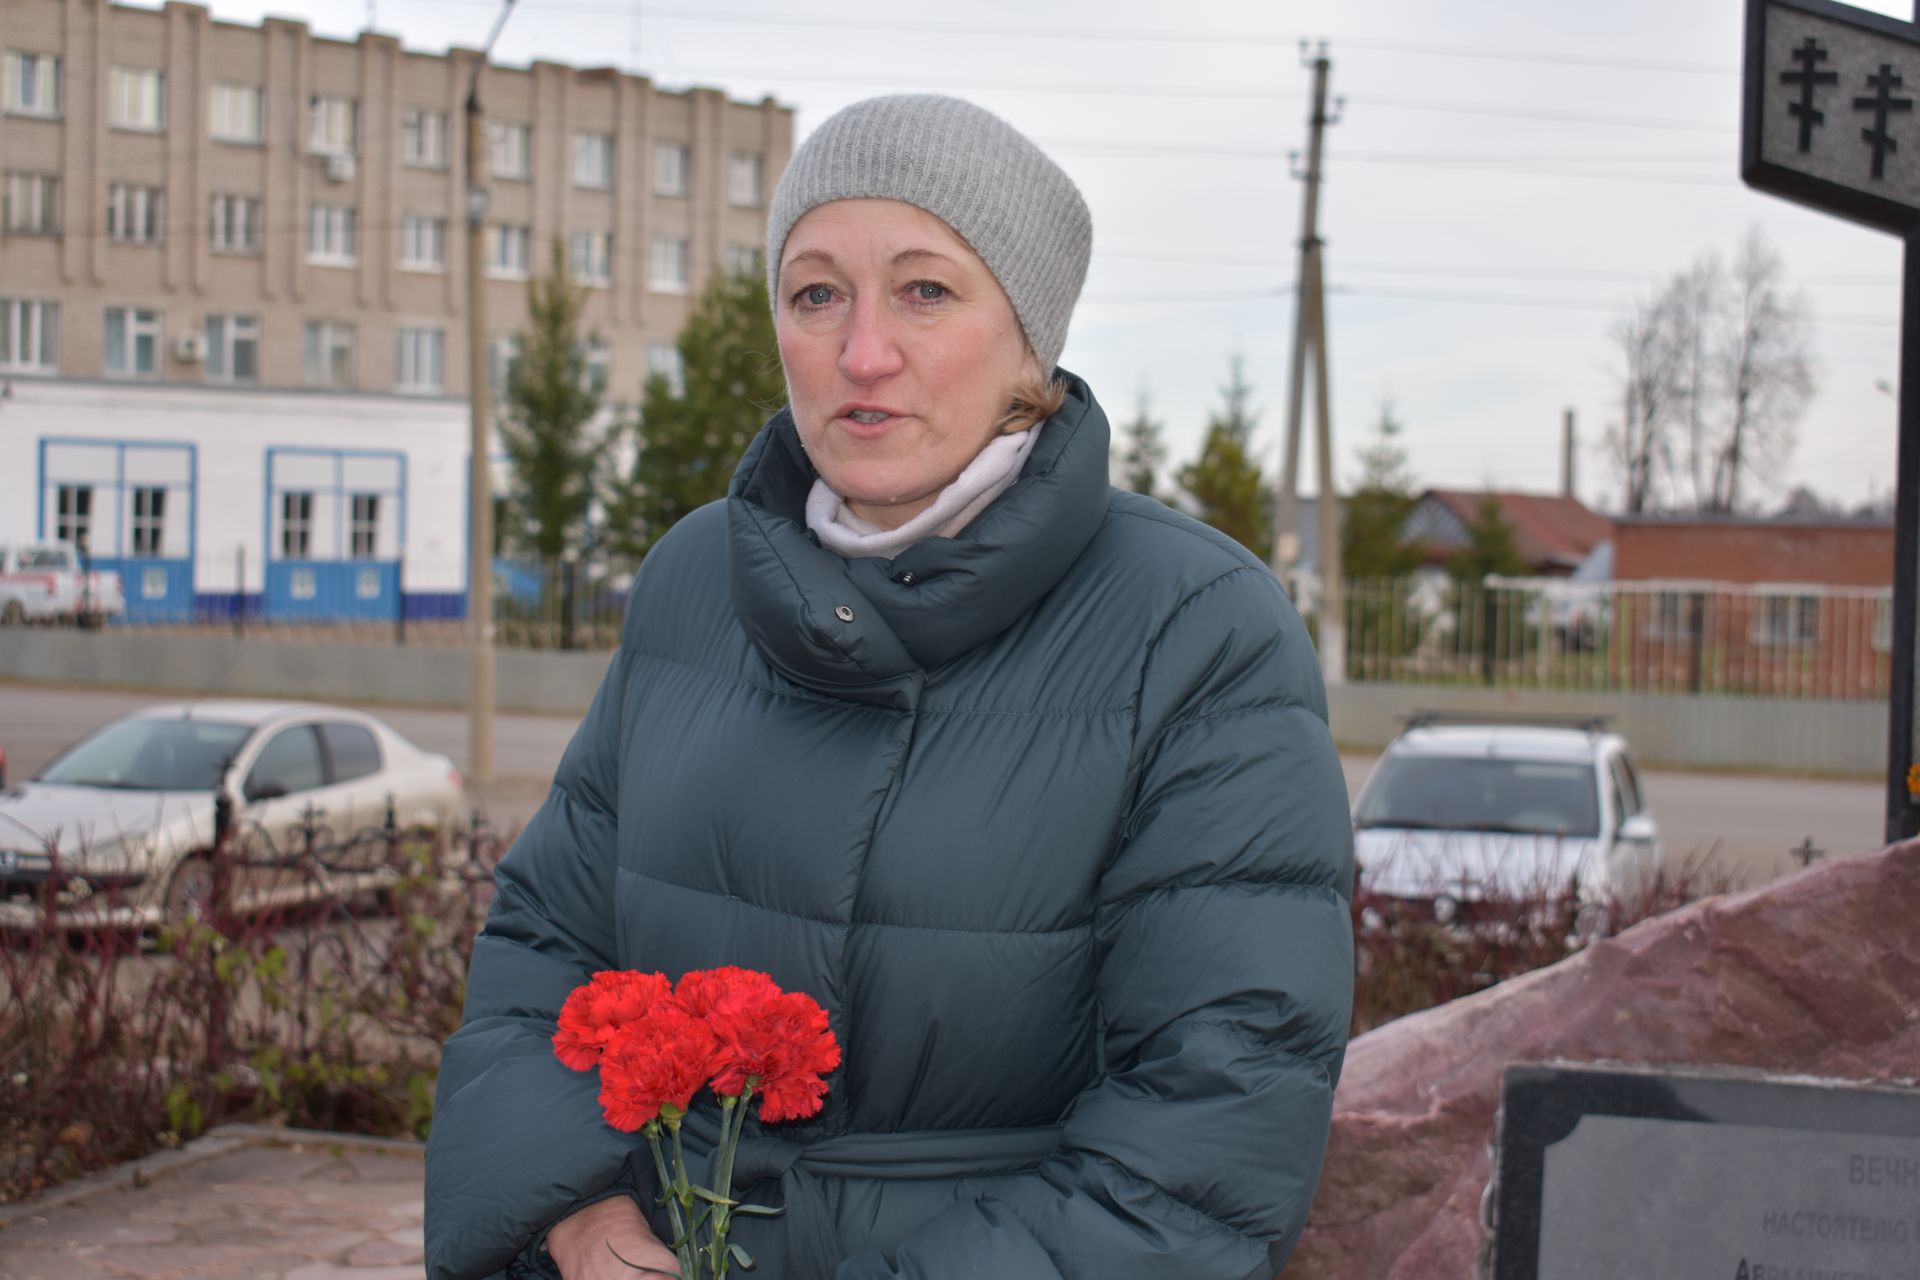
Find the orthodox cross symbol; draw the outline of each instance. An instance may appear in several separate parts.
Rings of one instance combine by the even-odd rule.
[[[1828,52],[1810,35],[1802,45],[1793,50],[1793,59],[1801,65],[1799,69],[1780,72],[1780,83],[1800,86],[1800,101],[1788,103],[1788,112],[1799,120],[1798,148],[1802,153],[1811,150],[1812,129],[1824,122],[1824,113],[1814,106],[1816,87],[1823,84],[1838,84],[1838,72],[1816,70],[1816,64],[1827,60]]]
[[[1897,150],[1897,142],[1887,131],[1889,112],[1907,112],[1913,110],[1912,98],[1893,98],[1890,91],[1903,87],[1903,78],[1894,72],[1890,64],[1882,63],[1877,74],[1867,77],[1867,86],[1877,91],[1874,96],[1854,97],[1853,104],[1855,110],[1873,111],[1874,126],[1861,129],[1862,138],[1872,147],[1871,176],[1876,179],[1884,178],[1884,156]]]

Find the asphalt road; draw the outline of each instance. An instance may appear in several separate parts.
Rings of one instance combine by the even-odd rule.
[[[1678,772],[1646,772],[1643,783],[1672,866],[1710,856],[1742,882],[1757,882],[1796,867],[1787,850],[1807,838],[1830,854],[1857,853],[1879,847],[1884,792],[1878,783]],[[9,778],[24,779],[86,731],[135,709],[170,700],[149,695],[0,683],[0,749],[6,752]],[[502,714],[496,722],[496,784],[475,800],[501,825],[510,829],[532,814],[578,721],[572,718]],[[465,768],[467,718],[458,712],[367,707],[417,745],[447,755]],[[1350,793],[1357,788],[1374,761],[1372,756],[1343,756]]]

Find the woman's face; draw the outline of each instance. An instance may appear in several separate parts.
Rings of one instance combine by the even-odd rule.
[[[917,207],[888,199],[835,201],[812,209],[795,224],[784,247],[776,304],[776,329],[794,417],[803,443],[822,478],[862,517],[884,528],[895,528],[925,509],[991,439],[1019,383],[1040,373],[1009,300],[985,264],[947,224]]]

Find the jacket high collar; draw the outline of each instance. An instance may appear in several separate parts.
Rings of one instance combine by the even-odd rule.
[[[728,499],[730,587],[737,616],[766,660],[790,679],[821,692],[894,706],[911,705],[924,674],[1006,631],[1059,581],[1096,533],[1107,505],[1109,426],[1084,381],[1062,370],[1068,389],[1065,405],[1046,423],[1018,481],[955,538],[929,537],[893,558],[846,559],[817,545],[805,525],[805,501],[817,474],[801,446],[789,409],[776,413],[750,445],[733,477]]]

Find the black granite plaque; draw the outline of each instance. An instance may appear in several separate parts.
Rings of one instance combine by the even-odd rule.
[[[1493,1280],[1920,1280],[1920,1090],[1692,1069],[1515,1065],[1503,1077],[1492,1202]]]

